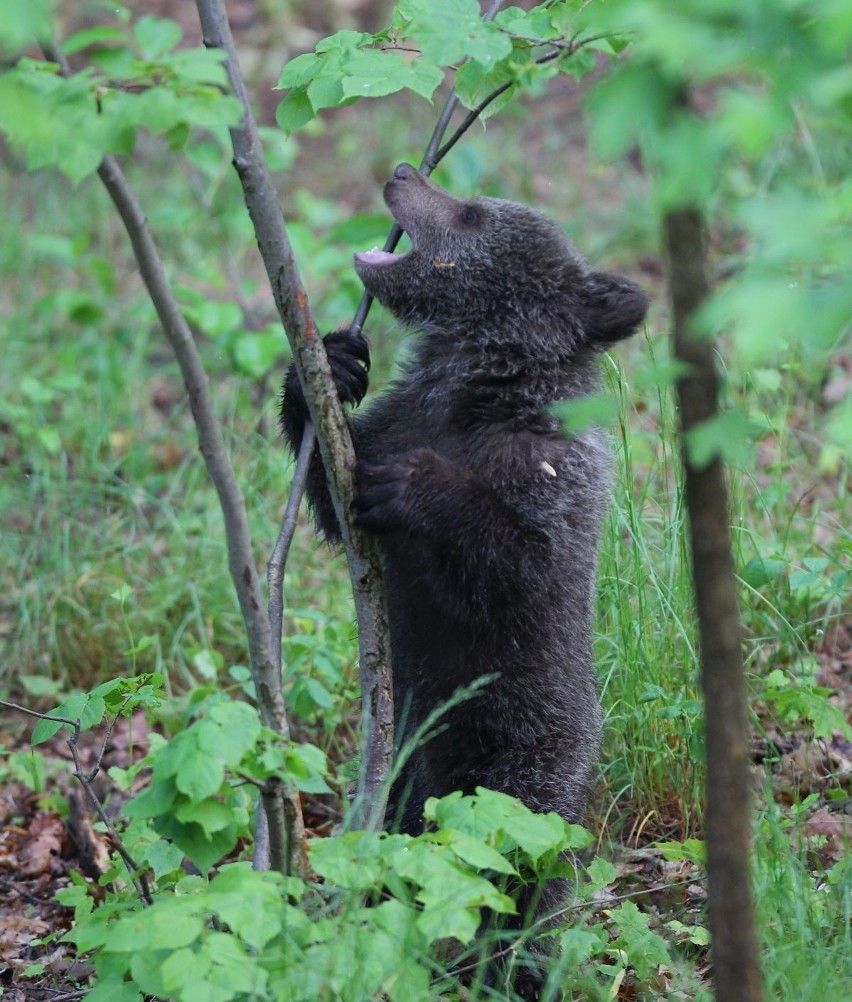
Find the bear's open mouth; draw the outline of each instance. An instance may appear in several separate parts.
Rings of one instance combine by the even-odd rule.
[[[382,250],[377,247],[365,252],[357,252],[355,255],[356,260],[367,265],[380,267],[387,266],[405,257],[410,252],[398,253],[393,253]]]
[[[383,250],[377,246],[365,252],[356,252],[354,256],[357,262],[373,267],[386,267],[400,261],[409,255],[414,249],[414,241],[409,231],[404,229],[403,232],[411,238],[412,247],[408,250],[403,252],[395,253]]]

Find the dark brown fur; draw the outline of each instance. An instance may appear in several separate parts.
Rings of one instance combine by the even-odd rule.
[[[484,786],[516,795],[535,811],[556,811],[570,821],[581,821],[598,751],[600,720],[591,642],[598,540],[610,492],[607,438],[597,427],[566,436],[550,405],[596,392],[599,352],[638,329],[648,307],[644,293],[628,279],[590,269],[557,224],[529,208],[493,198],[456,199],[406,165],[400,165],[384,189],[387,206],[412,239],[412,251],[391,257],[378,252],[356,255],[355,268],[368,290],[418,333],[414,355],[396,382],[351,421],[359,463],[355,523],[379,537],[384,560],[390,620],[394,687],[401,742],[459,688],[487,674],[497,675],[480,693],[447,712],[442,732],[414,751],[392,792],[388,822],[404,832],[419,832],[424,798]],[[342,399],[357,403],[366,391],[366,346],[361,338],[339,331],[325,340]],[[333,543],[340,535],[319,462],[310,471],[309,496],[319,529]],[[304,398],[292,370],[286,383],[281,420],[292,447],[298,450],[305,418]]]

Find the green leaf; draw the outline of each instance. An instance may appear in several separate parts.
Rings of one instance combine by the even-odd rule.
[[[379,884],[384,868],[381,842],[386,839],[411,841],[408,836],[384,836],[371,832],[349,832],[338,838],[319,839],[311,842],[311,867],[329,882],[355,890],[366,890]]]
[[[617,871],[611,862],[600,857],[596,857],[588,867],[587,872],[592,885],[597,888],[602,888],[615,881],[617,875]]]
[[[490,869],[500,873],[512,874],[517,873],[515,869],[504,856],[483,841],[466,833],[443,828],[437,837],[441,844],[447,845],[458,857],[471,865],[481,869]]]
[[[517,7],[511,7],[499,12],[494,19],[494,24],[510,33],[524,37],[541,39],[556,38],[560,35],[560,31],[556,28],[549,12],[539,6],[527,12]]]
[[[186,989],[198,988],[205,983],[212,963],[207,953],[187,948],[181,948],[170,954],[160,967],[160,974],[164,991],[171,995],[174,994],[183,997],[182,993]]]
[[[214,832],[207,832],[200,826],[192,823],[184,825],[174,819],[162,819],[161,824],[164,834],[172,840],[199,869],[204,874],[233,850],[237,840],[238,829],[235,824]]]
[[[746,584],[753,588],[760,588],[776,580],[784,574],[788,566],[788,562],[782,559],[756,556],[747,563],[741,575]]]
[[[174,782],[170,779],[160,779],[155,775],[151,785],[129,801],[125,808],[128,817],[133,819],[158,818],[163,816],[172,810],[177,794]]]
[[[279,78],[277,88],[304,88],[324,66],[322,58],[315,53],[303,53],[286,63]]]
[[[260,379],[268,373],[277,362],[283,349],[282,341],[287,341],[280,327],[275,333],[265,332],[247,332],[239,336],[235,342],[233,348],[234,360],[240,370],[249,377],[255,379]]]
[[[228,806],[214,799],[207,799],[197,802],[190,801],[181,803],[175,812],[175,817],[182,823],[195,822],[208,834],[226,829],[233,821],[233,812]]]
[[[200,749],[194,754],[187,754],[181,761],[180,768],[176,770],[175,781],[178,790],[194,800],[200,800],[212,796],[220,790],[225,779],[223,762],[202,753]]]
[[[425,60],[438,66],[449,66],[467,57],[485,66],[492,66],[512,53],[511,40],[493,24],[482,20],[479,4],[474,0],[401,0],[398,6],[400,13],[408,22],[402,30],[402,37],[416,39]]]
[[[415,77],[411,64],[407,64],[394,55],[375,50],[358,50],[344,60],[342,66],[343,73],[342,88],[344,97],[376,97],[394,93],[410,85]],[[443,79],[443,73],[436,67],[430,67],[420,82],[423,87],[431,80],[431,86],[425,96],[429,97]]]
[[[480,923],[479,910],[463,902],[455,902],[449,896],[443,900],[439,898],[425,907],[416,920],[417,927],[431,943],[449,936],[464,944],[469,943],[475,935]]]
[[[40,676],[25,675],[18,676],[18,680],[26,693],[31,696],[42,697],[48,696],[55,697],[58,693],[61,687],[61,683],[51,678]]]
[[[190,945],[200,937],[204,929],[203,921],[192,913],[196,905],[188,899],[166,899],[160,903],[156,903],[148,909],[136,913],[122,915],[111,927],[109,936],[103,948],[108,952],[119,952],[135,954],[158,949],[173,950]]]
[[[668,861],[690,861],[702,867],[706,862],[706,843],[702,840],[692,838],[679,842],[655,842],[655,847],[659,849],[664,859]]]
[[[510,62],[505,60],[492,67],[486,67],[478,63],[470,61],[460,66],[456,73],[455,79],[456,91],[462,104],[469,109],[475,108],[487,97],[501,86],[516,79],[516,74],[510,66]],[[480,117],[483,121],[498,111],[510,101],[514,95],[514,87],[509,87],[502,95],[491,101],[481,113]]]
[[[183,83],[213,84],[217,87],[230,88],[227,72],[225,67],[226,55],[222,50],[193,48],[176,51],[163,60],[164,65],[171,67]]]
[[[72,695],[52,711],[52,715],[64,717],[70,720],[79,720],[89,700],[88,694],[79,692]],[[31,744],[35,746],[49,739],[62,727],[67,725],[52,720],[42,720],[35,726],[31,739]]]
[[[143,58],[150,60],[155,60],[172,48],[182,39],[181,27],[174,21],[169,19],[163,19],[152,16],[143,16],[136,23],[133,29],[133,33]]]
[[[321,40],[316,46],[316,52],[321,53],[329,52],[340,54],[348,54],[363,46],[373,44],[373,36],[367,33],[344,29]]]
[[[326,757],[322,750],[310,744],[302,744],[289,747],[285,759],[285,768],[289,775],[296,780],[299,789],[305,792],[316,793],[331,792],[324,778],[328,770]]]
[[[596,926],[590,929],[579,927],[570,928],[560,936],[560,950],[563,960],[569,968],[578,968],[592,958],[601,955],[604,951],[608,943],[605,930],[600,926]]]
[[[200,750],[210,756],[215,756],[231,769],[237,768],[245,755],[252,749],[260,737],[261,723],[256,709],[245,702],[233,700],[222,700],[210,708],[208,720],[199,721],[194,727],[198,734],[198,742]]]
[[[304,87],[293,88],[278,106],[276,110],[276,121],[288,134],[297,130],[312,120],[315,116],[314,108]]]
[[[618,412],[618,403],[614,396],[602,393],[590,396],[567,400],[553,407],[553,413],[561,420],[566,434],[574,434],[594,424],[606,425],[613,422]]]
[[[660,965],[670,965],[671,959],[666,943],[662,938],[648,928],[648,918],[640,912],[636,904],[627,900],[616,909],[605,910],[606,914],[618,925],[619,935],[613,942],[610,949],[623,950],[640,979],[644,979],[651,975]]]
[[[155,879],[159,880],[166,875],[180,869],[184,856],[182,851],[164,839],[158,838],[145,849],[142,859],[153,871]]]
[[[75,32],[69,36],[62,42],[61,49],[64,54],[71,55],[91,45],[106,42],[113,42],[124,43],[126,39],[124,32],[119,28],[103,25]]]
[[[689,461],[701,470],[718,458],[733,466],[741,468],[747,467],[753,458],[753,440],[763,429],[750,420],[741,411],[730,411],[716,416],[700,423],[686,434],[686,444]]]
[[[31,47],[36,41],[48,39],[51,34],[51,0],[4,0],[0,7],[0,54],[14,55]]]
[[[329,107],[336,107],[342,104],[345,99],[343,91],[342,78],[336,67],[334,71],[315,78],[307,87],[307,93],[314,111]]]

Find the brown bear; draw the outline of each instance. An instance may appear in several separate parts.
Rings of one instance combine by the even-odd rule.
[[[411,239],[411,249],[399,255],[373,250],[355,255],[355,268],[367,290],[415,332],[414,351],[399,377],[350,423],[358,462],[354,522],[380,539],[390,622],[394,695],[400,745],[462,686],[493,675],[477,694],[449,709],[430,738],[409,756],[391,793],[387,826],[411,834],[421,831],[424,799],[486,786],[518,797],[535,811],[555,811],[570,821],[581,821],[598,753],[600,718],[591,648],[598,541],[610,493],[610,458],[606,434],[595,426],[567,435],[553,405],[597,391],[600,352],[636,331],[646,314],[647,296],[627,278],[591,269],[556,222],[525,206],[493,198],[454,198],[408,164],[399,165],[384,190],[385,203]],[[341,399],[357,404],[366,391],[369,356],[362,336],[343,331],[328,335],[325,342]],[[307,491],[319,530],[333,543],[340,535],[319,458],[313,459]],[[293,369],[285,381],[281,422],[293,450],[297,452],[308,412]]]

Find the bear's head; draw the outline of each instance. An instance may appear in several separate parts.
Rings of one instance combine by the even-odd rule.
[[[368,291],[402,320],[430,330],[463,336],[488,335],[499,340],[500,332],[521,338],[526,330],[534,342],[543,330],[562,335],[574,346],[605,346],[633,333],[644,319],[648,301],[641,289],[628,279],[591,269],[556,222],[527,207],[495,198],[454,198],[408,164],[400,164],[384,190],[385,201],[399,225],[408,233],[413,247],[402,255],[376,250],[355,254],[355,269]]]

